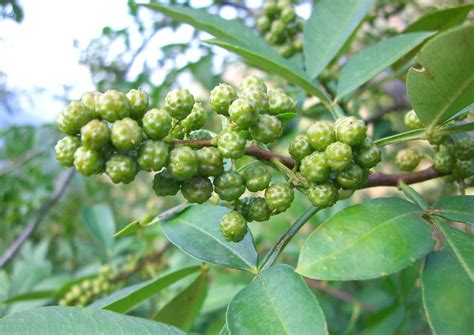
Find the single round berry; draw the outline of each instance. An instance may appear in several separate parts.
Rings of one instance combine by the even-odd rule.
[[[260,222],[267,221],[270,217],[271,212],[264,198],[260,197],[250,198],[249,202],[245,206],[245,218],[249,221],[255,221]]]
[[[99,149],[105,146],[110,143],[111,136],[111,132],[106,122],[94,119],[81,128],[81,141],[85,147],[89,147],[95,149]]]
[[[115,154],[106,162],[106,172],[108,176],[109,176],[113,183],[123,183],[127,184],[133,181],[138,171],[136,163],[134,159],[128,156],[119,154]]]
[[[290,23],[294,21],[296,17],[296,13],[293,7],[290,5],[291,6],[286,6],[282,8],[280,16],[281,21],[285,23],[285,24]]]
[[[165,108],[174,119],[182,120],[188,116],[191,112],[195,101],[193,95],[186,89],[178,89],[168,92],[165,98]]]
[[[58,141],[54,149],[55,149],[56,159],[62,166],[67,167],[72,167],[74,163],[74,155],[76,151],[81,145],[79,138],[71,136],[66,136]]]
[[[266,32],[270,29],[271,25],[271,20],[266,16],[260,16],[257,20],[256,25],[257,29],[262,32]]]
[[[172,127],[172,119],[169,113],[164,110],[160,109],[152,109],[145,113],[143,120],[143,129],[146,134],[150,139],[159,140],[165,138],[169,133]]]
[[[324,153],[329,166],[337,170],[342,170],[348,167],[352,162],[352,150],[351,146],[345,143],[339,142],[334,142],[327,147]]]
[[[192,140],[209,140],[213,137],[209,131],[200,129],[199,130],[191,131],[189,134],[189,139]]]
[[[149,105],[149,99],[148,94],[144,91],[140,89],[131,89],[126,95],[129,103],[130,109],[130,117],[136,120],[142,120],[143,116],[147,110]]]
[[[282,56],[286,58],[287,58],[291,57],[294,53],[295,51],[292,44],[289,42],[284,43],[284,44],[277,46],[277,52]]]
[[[272,1],[273,2],[270,1],[266,2],[265,2],[262,8],[264,14],[269,17],[273,17],[280,12],[280,9],[277,3]]]
[[[358,189],[362,187],[365,181],[364,177],[369,174],[362,168],[356,164],[352,164],[347,168],[341,171],[337,171],[336,178],[340,186],[346,189]]]
[[[74,154],[74,166],[77,172],[83,175],[88,176],[101,173],[104,169],[104,160],[100,152],[94,149],[88,148],[82,146],[77,149]]]
[[[296,107],[296,100],[284,93],[272,89],[269,93],[269,114],[276,115],[284,113],[294,112]],[[285,57],[291,56],[291,54],[281,54]],[[290,44],[291,50],[292,52],[292,48]],[[288,53],[287,49],[285,53]]]
[[[243,176],[245,180],[245,185],[248,190],[252,192],[257,192],[266,189],[269,185],[272,179],[271,174],[263,165],[259,164],[253,164],[246,168],[243,172]]]
[[[159,171],[164,167],[167,162],[169,154],[169,148],[167,144],[161,141],[148,140],[143,142],[140,148],[137,159],[138,164],[142,170],[149,171]]]
[[[57,125],[59,130],[64,133],[68,135],[75,135],[79,133],[81,128],[86,124],[93,118],[93,114],[91,110],[81,103],[77,101],[70,103],[65,109],[64,111],[59,114],[57,121]]]
[[[281,136],[283,130],[281,122],[278,118],[272,115],[264,114],[260,114],[255,122],[249,129],[250,134],[252,138],[259,142],[264,143],[271,143]]]
[[[279,20],[274,20],[272,23],[270,30],[272,34],[279,35],[284,33],[286,26],[284,22]]]
[[[355,190],[351,189],[346,189],[341,188],[338,192],[338,200],[344,200],[349,198],[354,194]]]
[[[232,201],[237,199],[244,193],[245,189],[244,180],[242,176],[236,172],[232,171],[228,171],[219,176],[215,178],[214,182],[215,190],[221,199],[227,201]]]
[[[314,150],[307,136],[305,135],[298,135],[290,142],[289,147],[289,153],[293,159],[299,162],[305,157],[311,154]]]
[[[417,129],[422,128],[425,126],[423,124],[416,114],[414,110],[410,110],[412,111],[407,112],[404,117],[404,122],[407,128],[412,129]]]
[[[96,107],[98,112],[104,120],[111,122],[122,119],[129,116],[129,103],[127,98],[125,94],[121,92],[114,90],[109,90],[104,93],[99,95]]]
[[[113,146],[119,150],[130,150],[136,148],[141,144],[143,136],[142,135],[142,130],[136,121],[129,118],[124,118],[124,119],[116,121],[113,124],[111,134],[111,139]]]
[[[300,170],[301,175],[311,182],[322,182],[327,180],[331,172],[331,169],[329,165],[323,152],[313,152],[312,154],[307,156],[301,161]]]
[[[366,133],[367,130],[364,121],[351,116],[352,117],[346,117],[336,120],[335,127],[336,139],[341,142],[354,146],[361,144],[367,136]]]
[[[232,242],[239,242],[243,239],[247,232],[247,223],[245,219],[242,214],[237,211],[231,211],[223,217],[220,222],[220,231],[225,240]]]
[[[209,103],[213,108],[216,113],[224,115],[228,115],[228,111],[229,107],[234,100],[237,99],[237,94],[234,88],[230,84],[221,83],[213,89],[210,93]]]
[[[206,202],[211,196],[213,190],[213,186],[210,180],[206,177],[199,176],[188,180],[184,181],[181,186],[181,192],[184,197],[188,202],[192,203],[196,203],[200,204]]]
[[[181,182],[171,176],[171,175],[167,170],[163,170],[154,176],[153,184],[153,188],[157,196],[169,196],[176,195],[179,190],[181,186]]]
[[[326,208],[331,206],[337,202],[338,198],[338,189],[334,184],[330,183],[324,183],[322,184],[314,184],[309,187],[307,191],[307,196],[310,201],[314,207],[322,208]]]
[[[184,139],[184,138],[186,134],[186,130],[184,126],[182,124],[178,123],[177,125],[176,123],[171,132],[171,137],[174,139]]]
[[[470,160],[474,158],[474,140],[468,137],[465,138],[455,143],[454,147],[454,151],[456,158],[457,158],[464,161]]]
[[[304,39],[302,36],[297,36],[293,41],[293,49],[297,52],[301,51],[303,49]]]
[[[246,139],[242,134],[236,131],[228,130],[224,130],[218,137],[217,142],[217,146],[223,157],[228,158],[239,158],[243,156],[245,152]]]
[[[264,91],[262,92],[267,92],[267,88],[263,80],[253,75],[249,75],[249,76],[244,77],[240,83],[240,91],[245,91],[249,89],[256,89],[254,88]]]
[[[330,144],[335,142],[335,136],[334,123],[327,121],[316,121],[308,130],[306,135],[310,142],[313,148],[319,151],[324,151]]]
[[[280,184],[275,184],[267,188],[265,192],[265,199],[270,211],[276,213],[280,213],[286,211],[291,205],[294,199],[294,192],[292,188],[288,184],[284,183],[278,183]]]
[[[436,153],[433,159],[433,165],[435,169],[443,173],[447,174],[451,172],[456,162],[456,159],[453,154],[451,149],[445,146],[440,146],[439,150]]]
[[[265,35],[265,40],[271,45],[275,45],[282,41],[282,38],[280,38],[284,35],[279,35],[275,34],[270,31],[266,34]]]
[[[416,150],[412,149],[408,148],[410,149],[406,149],[399,151],[396,157],[396,165],[403,171],[412,171],[417,167],[420,162],[421,158],[421,155]]]
[[[178,146],[173,149],[170,153],[169,158],[169,163],[168,170],[171,175],[175,178],[181,181],[194,177],[198,172],[199,161],[198,160],[198,156],[194,150],[187,146]]]
[[[370,138],[366,138],[359,146],[355,147],[353,153],[355,162],[356,162],[361,166],[365,168],[371,168],[377,165],[381,160],[381,151],[379,147],[375,144],[373,142]]]
[[[207,121],[207,117],[208,115],[206,110],[202,105],[201,103],[195,103],[190,114],[183,120],[181,122],[182,126],[183,126],[186,133],[189,133],[190,131],[197,130],[203,127]]]
[[[257,114],[258,114],[255,108],[255,104],[248,99],[244,98],[239,98],[234,101],[230,106],[228,111],[230,119],[235,123],[242,129],[246,129],[253,123],[256,121]]]
[[[457,178],[468,178],[474,175],[474,160],[467,160],[465,161],[461,160],[457,160],[452,171],[454,176]]]
[[[448,136],[446,135],[441,135],[433,134],[428,137],[428,142],[433,145],[439,145],[445,143],[448,138]]]
[[[100,93],[96,91],[91,91],[83,94],[80,101],[85,106],[91,111],[94,119],[99,119],[100,115],[97,109],[98,100],[101,93]]]
[[[204,147],[196,151],[198,158],[199,164],[198,171],[201,176],[217,176],[222,174],[224,169],[223,162],[223,158],[220,152],[217,148],[211,147]]]
[[[269,102],[268,97],[266,92],[261,89],[257,87],[251,87],[241,92],[240,96],[241,98],[245,98],[249,100],[254,104],[254,108],[258,114],[263,114],[268,112],[269,108]]]

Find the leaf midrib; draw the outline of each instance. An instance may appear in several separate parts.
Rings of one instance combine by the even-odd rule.
[[[264,292],[271,305],[272,309],[273,309],[276,316],[280,322],[281,325],[285,333],[285,334],[289,334],[289,332],[283,320],[280,316],[276,307],[266,286],[264,282],[260,277],[259,280],[262,286]]]

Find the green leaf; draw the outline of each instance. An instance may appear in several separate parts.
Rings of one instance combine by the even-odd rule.
[[[288,122],[289,121],[298,115],[296,114],[298,113],[291,112],[287,112],[285,113],[281,113],[276,115],[277,118],[284,122]]]
[[[471,5],[465,5],[444,9],[434,11],[427,14],[423,16],[408,26],[402,33],[429,31],[440,31],[448,29],[453,27],[462,23],[468,15],[471,10],[474,9],[474,5],[470,4]]]
[[[222,265],[228,267],[255,272],[257,263],[257,253],[254,246],[252,236],[249,232],[240,243],[227,242],[222,236],[219,229],[220,219],[230,210],[226,207],[207,205],[196,205],[190,207],[179,215],[166,222],[162,223],[161,227],[164,233],[169,240],[184,252],[193,257],[207,262]]]
[[[311,78],[316,78],[335,56],[371,8],[373,0],[321,0],[316,3],[311,16],[305,25],[304,32],[304,52],[306,65],[306,69]]]
[[[432,248],[431,229],[420,216],[422,213],[416,204],[397,198],[380,198],[361,204],[348,207],[331,217],[317,228],[306,240],[301,251],[296,272],[313,279],[328,280],[359,280],[375,278],[399,271],[429,252]]]
[[[207,275],[207,271],[203,271],[197,279],[175,297],[166,305],[161,309],[153,319],[165,323],[176,326],[188,332],[200,311],[202,307],[207,294],[208,280]]]
[[[374,143],[379,146],[383,146],[391,144],[397,143],[414,140],[425,139],[426,139],[425,130],[423,129],[414,129],[416,130],[412,130],[405,132],[393,135],[379,139],[375,140]]]
[[[455,255],[457,259],[468,275],[472,282],[474,280],[474,254],[473,250],[474,244],[474,238],[448,225],[440,222],[442,220],[435,220],[436,224],[443,234],[449,244]]]
[[[405,316],[405,311],[404,306],[400,304],[396,304],[375,314],[370,316],[370,327],[366,329],[362,332],[362,335],[377,335],[381,334],[386,335],[390,335],[395,333],[397,329],[403,321]]]
[[[431,32],[421,32],[417,33],[413,33],[398,35],[375,44],[361,51],[349,60],[342,69],[337,89],[337,98],[340,98],[350,93],[369,80],[421,43],[428,37],[434,34]]]
[[[82,215],[87,229],[97,240],[101,242],[104,247],[109,250],[112,248],[114,241],[115,226],[115,222],[113,214],[111,209],[108,205],[104,204],[98,204],[93,206],[87,206],[82,209]]]
[[[56,335],[73,334],[86,334],[90,335],[99,334],[158,334],[163,335],[184,334],[183,332],[171,326],[161,323],[141,318],[129,316],[99,309],[68,307],[42,307],[9,315],[0,319],[0,334],[29,334],[33,335],[40,334]]]
[[[425,199],[414,189],[410,186],[404,183],[405,182],[401,182],[400,181],[399,186],[402,191],[407,198],[409,200],[418,205],[421,209],[425,210],[429,210],[429,206]]]
[[[471,24],[450,30],[430,40],[421,50],[416,58],[419,67],[410,69],[407,76],[407,92],[411,103],[420,120],[431,130],[474,101],[474,71],[466,70],[474,68],[474,38],[474,25]]]
[[[200,266],[195,266],[182,269],[159,278],[150,280],[124,288],[115,292],[111,295],[94,302],[90,307],[100,308],[118,312],[124,313],[146,300],[150,298],[158,292],[168,287],[174,283],[200,270]]]
[[[328,334],[326,322],[322,311],[316,298],[300,276],[295,273],[293,268],[287,265],[274,265],[256,277],[254,281],[236,295],[228,307],[226,316],[229,333],[234,334]]]
[[[434,334],[464,335],[471,334],[474,327],[474,320],[472,317],[474,314],[474,286],[469,277],[460,264],[455,258],[453,251],[447,245],[443,251],[431,253],[427,258],[422,275],[422,292],[423,302],[428,322]]]
[[[468,224],[474,225],[474,196],[467,196],[460,195],[456,196],[453,196],[442,199],[436,202],[431,207],[438,210],[434,214],[439,215],[451,221],[462,222]]]

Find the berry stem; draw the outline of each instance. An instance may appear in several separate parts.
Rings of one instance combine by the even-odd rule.
[[[319,208],[315,207],[310,207],[290,226],[264,257],[262,261],[259,266],[259,270],[262,271],[266,269],[272,265],[291,240],[309,219],[319,211]]]

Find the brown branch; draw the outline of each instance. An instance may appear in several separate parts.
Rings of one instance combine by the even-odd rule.
[[[56,183],[52,194],[47,200],[39,209],[34,217],[30,220],[28,224],[22,232],[17,238],[11,245],[7,247],[3,254],[0,258],[0,269],[4,268],[13,258],[22,246],[38,227],[46,215],[49,211],[56,203],[61,197],[75,174],[75,170],[71,169],[68,174],[58,179]]]
[[[315,289],[323,292],[337,299],[346,303],[360,306],[361,308],[371,312],[375,312],[377,310],[374,306],[363,303],[358,300],[354,297],[348,292],[329,286],[326,282],[305,278],[306,281],[309,286]]]

